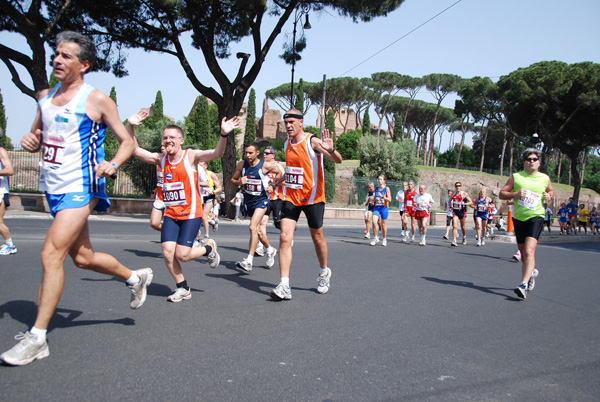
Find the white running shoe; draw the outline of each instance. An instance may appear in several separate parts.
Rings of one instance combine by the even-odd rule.
[[[426,241],[425,239],[421,239],[420,243],[418,244],[421,246],[426,246]]]
[[[270,297],[277,300],[291,300],[292,296],[291,294],[291,290],[289,286],[285,286],[281,283],[279,284],[270,293]]]
[[[456,240],[453,239],[451,243],[451,247],[457,247],[457,243]]]
[[[462,241],[462,245],[466,245],[467,244],[467,240],[466,237],[463,237]]]
[[[414,234],[411,238],[411,243],[414,243],[415,242],[415,238]]]
[[[246,272],[251,272],[252,270],[252,263],[247,260],[247,258],[243,259],[243,260],[236,263],[236,267],[237,267],[241,269]]]
[[[20,341],[9,350],[0,355],[0,360],[4,361],[6,364],[18,366],[25,365],[30,363],[37,359],[41,359],[49,356],[49,350],[46,340],[42,343],[37,342],[37,337],[28,331],[24,333],[19,333],[15,337],[15,339]]]
[[[382,241],[382,246],[386,247],[387,245],[387,240],[384,238]]]
[[[220,256],[218,252],[217,251],[217,246],[216,242],[212,239],[206,239],[205,245],[212,247],[212,249],[211,253],[207,255],[207,257],[209,264],[210,268],[215,268],[219,265],[220,261]]]
[[[518,252],[516,253],[511,257],[516,261],[519,262],[521,261],[521,256],[520,252]]]
[[[366,233],[364,236],[365,239],[370,239],[370,233]]]
[[[379,239],[376,235],[370,243],[371,246],[375,246],[379,241]]]
[[[532,291],[534,289],[535,285],[535,278],[538,276],[539,272],[535,267],[530,278],[528,282],[528,291]]]
[[[167,297],[167,300],[174,303],[180,302],[184,300],[187,300],[191,299],[192,295],[191,293],[191,289],[187,289],[183,287],[180,287],[176,289],[176,290],[173,294]]]
[[[479,247],[482,245],[480,240],[478,240],[476,245]]]
[[[9,246],[9,245],[5,243],[0,246],[0,255],[8,255],[17,253],[17,248],[15,245]]]
[[[327,273],[319,275],[318,279],[318,283],[317,292],[321,294],[324,294],[328,292],[330,285],[330,280],[332,276],[332,272],[330,268],[326,268]]]
[[[265,255],[265,250],[263,244],[259,242],[256,247],[255,252],[256,255],[261,256],[261,257]]]
[[[484,246],[485,244],[485,239],[486,238],[482,239],[481,244],[481,246]]]
[[[273,247],[268,247],[266,251],[266,263],[267,267],[271,268],[274,265],[275,261],[274,259],[277,253],[277,249],[276,249]]]
[[[144,303],[146,299],[147,293],[147,287],[152,283],[153,277],[153,270],[149,268],[145,268],[134,271],[136,273],[140,280],[137,284],[130,287],[131,293],[130,308],[137,309],[141,307]]]

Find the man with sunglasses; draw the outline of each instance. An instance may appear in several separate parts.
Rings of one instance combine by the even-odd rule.
[[[519,298],[525,299],[527,295],[535,286],[535,279],[538,275],[538,271],[535,267],[535,252],[539,237],[542,231],[545,211],[543,204],[551,201],[554,195],[554,190],[548,176],[539,172],[541,153],[537,148],[528,148],[523,153],[524,171],[513,174],[500,191],[499,198],[505,200],[514,200],[514,210],[513,221],[515,234],[519,251],[521,255],[522,269],[522,282],[513,290]]]

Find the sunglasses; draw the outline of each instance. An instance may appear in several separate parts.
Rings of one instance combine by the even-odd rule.
[[[526,161],[531,162],[535,162],[539,161],[539,158],[526,158]]]
[[[274,153],[268,152],[263,152],[263,155],[271,155]]]

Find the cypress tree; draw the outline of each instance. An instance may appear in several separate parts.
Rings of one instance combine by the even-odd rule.
[[[5,108],[3,102],[3,96],[0,90],[0,146],[8,150],[12,150],[13,146],[11,141],[6,132],[6,125],[7,127],[6,121]]]
[[[119,145],[118,141],[115,136],[113,132],[107,127],[105,134],[104,148],[105,150],[105,160],[109,161],[113,159],[118,149]],[[107,177],[105,182],[107,194],[112,195],[114,194],[114,179]],[[117,99],[116,90],[114,86],[111,89],[109,97],[117,104]],[[51,81],[52,81],[53,76],[52,74]]]
[[[304,88],[303,90],[304,83],[303,79],[300,79],[296,90],[296,94],[294,106],[295,108],[296,109],[304,113]]]
[[[247,107],[247,112],[245,129],[244,140],[244,144],[248,144],[254,142],[256,139],[256,98],[255,91],[253,88],[250,90],[249,97]]]
[[[336,184],[335,180],[336,172],[336,164],[328,158],[324,157],[325,185],[325,193],[327,202],[332,202],[334,199],[336,191]],[[335,113],[333,109],[330,109],[327,113],[326,119],[325,128],[329,130],[333,135],[334,145],[336,140],[335,125]]]
[[[371,135],[370,120],[369,112],[369,108],[367,105],[366,111],[365,109],[363,120],[363,124],[362,131],[363,135]]]

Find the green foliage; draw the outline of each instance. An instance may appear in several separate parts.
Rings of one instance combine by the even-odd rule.
[[[342,155],[343,159],[358,159],[358,142],[362,136],[362,130],[358,129],[348,131],[340,136],[337,140],[335,144],[336,150]]]
[[[332,202],[334,199],[336,191],[336,184],[335,180],[336,170],[336,164],[328,158],[324,157],[324,162],[325,179],[326,183],[325,190],[326,202]],[[333,134],[334,144],[336,143],[335,120],[335,113],[333,109],[330,109],[327,113],[325,128],[329,130]]]
[[[304,83],[303,79],[300,79],[297,87],[295,91],[295,99],[294,106],[297,110],[304,111]]]
[[[184,129],[186,135],[184,145],[186,148],[201,149],[203,150],[212,149],[216,146],[219,140],[220,125],[218,122],[218,112],[211,112],[211,108],[216,109],[216,105],[209,105],[207,98],[204,96],[198,96],[196,105],[192,114],[186,118]],[[223,170],[219,159],[208,162],[209,170],[216,172]]]
[[[113,159],[117,152],[119,145],[119,143],[114,134],[108,127],[105,133],[104,149],[105,151],[105,160],[109,161]],[[106,191],[108,195],[113,195],[114,189],[114,179],[108,177],[105,179],[106,185]],[[116,90],[113,85],[109,96],[117,105],[117,99]],[[52,73],[51,78],[51,82],[53,77]],[[59,82],[55,80],[57,83]]]
[[[5,112],[5,107],[3,103],[3,96],[0,90],[0,146],[8,150],[13,150],[14,148],[12,144],[11,140],[8,136],[6,131],[7,123]]]
[[[130,158],[120,169],[126,173],[142,194],[149,194],[156,186],[156,166],[147,164],[135,158]],[[136,128],[136,138],[140,147],[151,152],[160,152],[162,139],[162,132],[165,126],[172,122],[168,121],[163,121],[164,125],[156,127],[149,127],[144,123],[140,126]]]
[[[56,79],[54,75],[54,71],[52,71],[50,77],[49,84],[49,88],[53,88],[55,86],[59,83],[57,79]],[[114,90],[114,87],[113,88]]]
[[[399,142],[389,142],[382,136],[363,136],[358,143],[358,151],[360,162],[360,166],[356,171],[356,176],[371,177],[376,177],[383,173],[388,180],[405,181],[411,179],[417,181],[419,177],[419,171],[416,166],[418,162],[416,158],[416,143],[411,140],[407,140]]]
[[[463,146],[461,154],[461,160],[460,167],[467,168],[479,168],[480,163],[480,159],[470,147]],[[459,145],[456,146],[439,155],[437,165],[440,166],[448,166],[452,167],[456,166]],[[494,169],[498,169],[495,166]]]
[[[256,139],[256,94],[254,89],[251,89],[250,92],[247,107],[247,114],[245,130],[244,139],[244,144],[248,144],[254,142]]]
[[[368,105],[364,113],[362,131],[363,135],[371,135],[371,130],[370,125],[371,125],[370,121],[369,108]]]
[[[164,117],[163,110],[163,104],[162,95],[161,91],[158,91],[155,98],[155,102],[152,105],[151,110],[151,114],[144,122],[144,126],[150,128],[155,129],[159,127],[163,127],[164,128],[167,124],[164,123],[169,119]]]
[[[600,194],[600,157],[596,156],[592,154],[588,154],[587,159],[583,184],[583,186],[591,189]],[[567,180],[561,181],[561,183],[567,182]],[[567,169],[562,168],[566,171]]]

